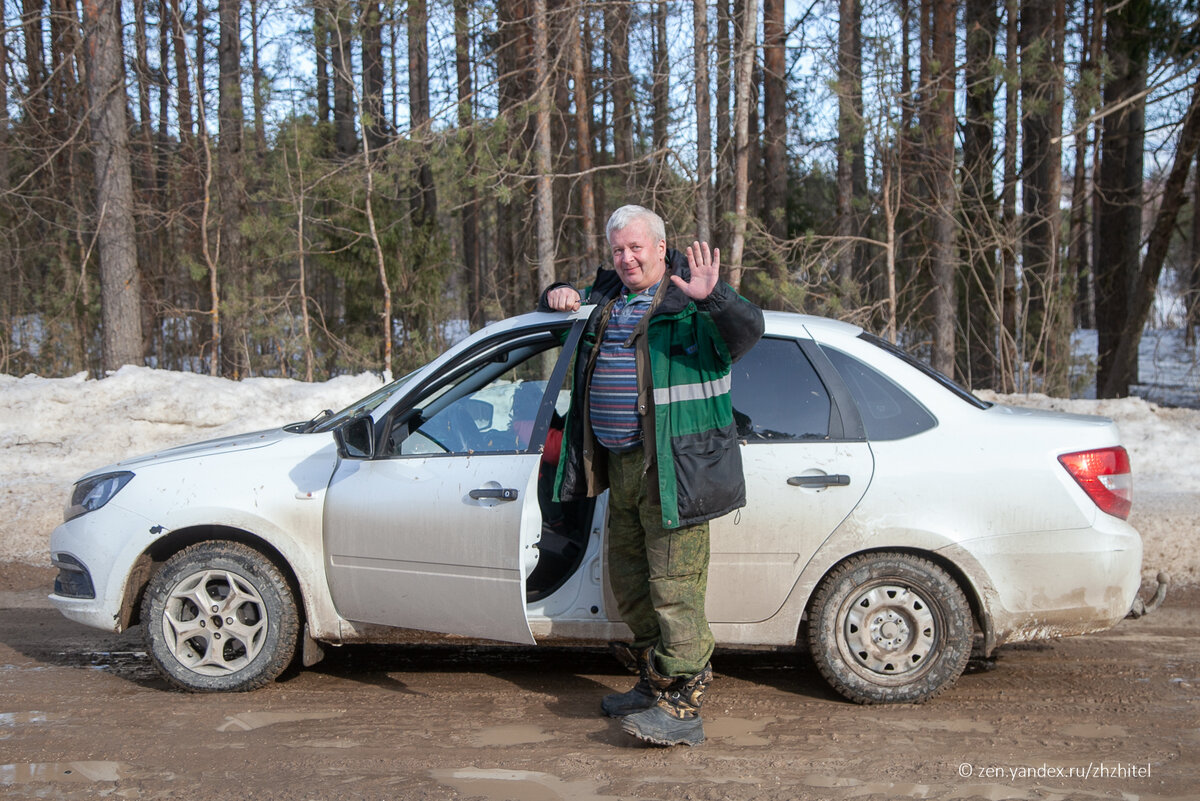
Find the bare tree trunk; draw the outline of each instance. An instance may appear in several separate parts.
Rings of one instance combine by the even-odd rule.
[[[378,152],[387,142],[387,130],[383,99],[385,78],[384,73],[381,12],[377,0],[361,3],[360,22],[362,41],[362,67],[364,119],[363,130],[364,138],[370,138],[370,147]]]
[[[930,76],[929,125],[922,124],[929,136],[931,221],[930,242],[930,260],[932,265],[933,335],[931,362],[933,368],[952,376],[955,368],[956,262],[954,249],[956,202],[954,179],[955,132],[954,99],[955,10],[953,0],[934,0],[933,9]]]
[[[9,55],[7,37],[7,21],[3,6],[0,6],[0,197],[10,190],[9,172],[9,136],[10,120],[8,106],[9,93],[8,74]],[[5,251],[0,251],[0,264],[4,269],[0,273],[0,321],[7,323],[12,308],[8,301],[10,291],[13,285],[8,271],[11,267],[10,255]],[[5,365],[0,364],[0,372],[5,371]]]
[[[577,12],[568,23],[571,39],[570,43],[574,81],[576,136],[576,153],[580,175],[580,202],[583,221],[583,236],[582,261],[572,278],[577,280],[588,274],[600,261],[598,225],[592,170],[591,139],[591,109],[587,65],[584,56],[584,42],[581,34],[582,14],[586,13],[586,0],[581,0],[577,5]]]
[[[113,0],[84,0],[83,8],[89,66],[88,71],[91,127],[96,180],[97,236],[100,266],[103,333],[103,368],[114,370],[125,364],[141,364],[143,351],[140,309],[141,300],[133,214],[133,190],[125,116],[124,65],[118,3]]]
[[[1057,137],[1061,127],[1061,78],[1055,60],[1057,29],[1056,0],[1026,0],[1021,7],[1021,84],[1023,131],[1022,190],[1024,216],[1022,262],[1030,293],[1025,341],[1039,343],[1036,353],[1032,353],[1034,363],[1043,370],[1045,392],[1060,396],[1066,393],[1068,359],[1063,359],[1068,332],[1062,309],[1064,285],[1058,249],[1059,237],[1059,204],[1061,173],[1061,149]]]
[[[1002,222],[1001,273],[1002,277],[999,342],[1000,392],[1014,392],[1020,387],[1016,377],[1019,367],[1017,347],[1017,291],[1016,268],[1017,223],[1016,206],[1018,127],[1018,98],[1017,85],[1018,63],[1018,0],[1006,0],[1006,68],[1005,131],[1003,163],[1003,185],[1001,201]]]
[[[1193,180],[1193,186],[1190,257],[1190,265],[1185,286],[1184,304],[1185,308],[1185,342],[1188,347],[1196,347],[1196,329],[1200,322],[1200,180]],[[1197,157],[1197,175],[1200,179],[1200,156]]]
[[[35,136],[43,136],[47,132],[50,105],[49,96],[49,83],[47,79],[44,50],[44,29],[43,24],[44,0],[22,0],[22,23],[24,39],[26,78],[26,88],[24,104],[26,114],[32,123]]]
[[[535,208],[537,247],[537,287],[548,287],[556,280],[554,258],[554,234],[550,129],[549,66],[546,0],[534,0],[534,62],[536,87],[535,114],[536,118],[535,141],[536,180],[535,191]]]
[[[218,7],[220,37],[218,49],[220,72],[218,110],[218,128],[219,132],[217,181],[221,212],[219,255],[218,261],[225,278],[223,339],[221,357],[224,375],[238,380],[249,375],[248,287],[241,229],[245,200],[243,170],[243,113],[241,83],[241,49],[239,3],[235,0],[220,0]]]
[[[748,137],[752,72],[755,58],[757,26],[757,0],[745,0],[741,27],[742,37],[738,44],[738,58],[736,82],[736,109],[735,134],[736,140],[734,182],[734,224],[728,282],[735,290],[741,286],[743,268],[743,258],[747,225],[749,182],[749,141]]]
[[[667,3],[656,4],[652,6],[653,29],[652,122],[652,135],[654,152],[654,169],[650,184],[652,189],[657,188],[664,181],[667,164],[668,130],[671,111],[670,106],[670,46],[667,40]]]
[[[788,236],[787,225],[788,163],[787,156],[787,77],[785,9],[785,0],[763,0],[763,94],[764,110],[763,143],[764,172],[762,206],[765,226],[768,233],[777,240],[783,240]],[[787,271],[782,255],[774,253],[765,261],[773,284],[766,302],[773,307],[779,308]]]
[[[473,96],[470,51],[470,3],[466,0],[454,0],[457,86],[457,118],[464,149],[464,160],[468,183],[466,200],[462,210],[463,259],[466,273],[468,319],[471,330],[476,330],[484,324],[483,292],[479,244],[479,194],[474,182],[475,144],[472,130],[473,118]]]
[[[613,142],[614,162],[619,165],[630,165],[634,158],[633,135],[633,79],[630,70],[629,36],[630,26],[630,5],[624,0],[611,0],[605,6],[605,17],[606,39],[611,53],[611,73],[613,108]],[[626,168],[626,187],[633,188],[633,170]]]
[[[408,14],[409,101],[411,126],[414,137],[429,136],[430,116],[428,48],[428,20],[426,0],[410,0]],[[436,194],[431,167],[427,158],[420,158],[416,173],[417,188],[411,203],[416,227],[434,223],[436,216]]]
[[[1090,271],[1088,225],[1088,183],[1087,155],[1089,144],[1090,117],[1094,108],[1090,92],[1083,91],[1082,87],[1075,92],[1074,124],[1075,140],[1067,256],[1068,261],[1067,278],[1076,288],[1075,316],[1079,327],[1094,328],[1094,316],[1087,289],[1091,280]],[[1080,32],[1081,45],[1080,84],[1099,82],[1099,44],[1103,19],[1103,0],[1083,0],[1081,4],[1083,16]]]
[[[260,63],[260,50],[259,35],[260,19],[258,11],[258,0],[249,0],[251,44],[251,94],[256,158],[260,160],[265,159],[267,148],[264,115],[265,98],[264,75]]]
[[[393,373],[393,310],[392,291],[387,272],[382,243],[380,239],[374,212],[375,178],[375,168],[372,161],[373,153],[369,140],[364,137],[362,153],[366,179],[365,211],[368,223],[368,230],[376,260],[377,274],[380,282],[383,304],[381,312],[381,329],[383,350],[382,357],[382,370],[385,381],[390,381]]]
[[[731,28],[730,0],[717,0],[716,71],[716,165],[714,239],[718,241],[730,241],[732,236],[727,217],[733,206],[732,192],[734,168],[731,107],[732,103],[731,95],[732,89],[731,73],[734,61]]]
[[[1146,255],[1133,283],[1128,312],[1119,337],[1108,382],[1099,388],[1101,397],[1116,397],[1128,391],[1128,384],[1122,382],[1122,376],[1135,376],[1139,345],[1144,327],[1155,299],[1156,290],[1176,226],[1176,220],[1186,198],[1184,190],[1192,162],[1200,148],[1200,76],[1192,86],[1192,97],[1175,151],[1173,165],[1164,188],[1154,224],[1147,241]]]
[[[1097,389],[1099,397],[1123,397],[1136,380],[1136,360],[1119,364],[1115,358],[1128,317],[1131,286],[1140,264],[1145,128],[1145,96],[1148,50],[1146,39],[1151,13],[1151,0],[1133,0],[1106,12],[1106,52],[1110,66],[1103,90],[1103,106],[1113,109],[1102,119],[1101,156],[1096,179],[1097,208],[1094,220],[1097,250],[1094,262],[1096,275],[1098,347]]]
[[[177,96],[177,110],[180,141],[186,150],[190,146],[194,130],[192,111],[191,77],[188,62],[183,22],[179,6],[180,0],[170,0],[170,19],[174,64],[176,72]]]
[[[350,0],[332,0],[331,51],[330,63],[332,74],[334,104],[333,111],[335,131],[335,147],[340,158],[347,159],[359,149],[355,127],[354,78],[352,52],[351,8]]]
[[[837,235],[842,241],[838,242],[837,273],[839,278],[864,283],[867,279],[856,256],[860,249],[851,241],[862,234],[858,211],[865,193],[865,160],[861,52],[861,0],[840,0],[837,66],[838,124],[837,179]],[[862,175],[861,187],[858,179]]]
[[[695,77],[695,111],[697,118],[697,189],[695,210],[698,241],[709,242],[712,238],[712,194],[711,190],[712,174],[712,134],[711,129],[708,25],[707,0],[693,0],[694,59]]]
[[[316,82],[317,122],[329,122],[331,110],[330,99],[330,22],[330,0],[314,0],[312,5],[313,13],[313,29],[315,56]]]
[[[996,332],[1003,300],[997,295],[1003,281],[997,274],[996,246],[998,242],[999,210],[993,182],[995,150],[993,127],[995,112],[996,86],[992,64],[1000,20],[996,0],[967,0],[965,7],[966,43],[965,83],[966,87],[966,110],[963,137],[962,195],[963,203],[965,264],[967,268],[962,293],[962,312],[966,319],[966,378],[972,388],[995,388],[997,376]]]

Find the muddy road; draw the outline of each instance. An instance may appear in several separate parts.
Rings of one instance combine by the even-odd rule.
[[[1158,613],[1099,635],[1002,649],[994,665],[975,663],[952,690],[922,706],[860,707],[834,697],[805,659],[778,652],[720,652],[713,662],[717,675],[704,709],[708,741],[697,749],[643,747],[598,713],[599,697],[632,681],[604,651],[590,649],[471,647],[442,643],[331,649],[326,661],[249,695],[191,695],[171,690],[157,675],[143,649],[140,630],[111,636],[67,622],[43,600],[53,574],[49,570],[0,564],[0,798],[95,799],[468,799],[533,801],[627,799],[1137,799],[1200,798],[1200,590],[1175,591]]]

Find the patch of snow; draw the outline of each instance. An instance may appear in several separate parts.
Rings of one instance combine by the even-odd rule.
[[[0,462],[0,521],[0,560],[47,565],[49,533],[60,523],[74,480],[88,471],[125,458],[183,444],[274,427],[314,417],[325,408],[340,409],[381,386],[378,375],[342,376],[322,384],[275,378],[251,378],[239,382],[197,374],[126,366],[103,380],[88,379],[85,374],[59,379],[0,375]]]

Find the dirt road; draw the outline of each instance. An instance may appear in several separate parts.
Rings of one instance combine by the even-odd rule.
[[[583,801],[614,799],[1135,799],[1200,798],[1200,591],[1176,592],[1158,613],[1099,635],[1003,649],[992,667],[975,663],[952,690],[924,706],[860,707],[835,698],[805,659],[777,652],[717,653],[716,678],[704,710],[709,741],[696,749],[643,747],[598,713],[599,696],[632,681],[602,650],[421,645],[332,649],[327,661],[253,694],[191,695],[167,689],[144,653],[140,630],[111,636],[67,622],[43,600],[51,571],[0,564],[0,798],[247,799],[453,799]]]

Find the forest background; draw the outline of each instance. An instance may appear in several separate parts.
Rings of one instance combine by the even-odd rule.
[[[1200,186],[1191,171],[1200,143],[1200,66],[1196,0],[761,0],[555,0],[362,2],[345,0],[6,0],[0,42],[0,373],[60,376],[137,364],[238,378],[259,375],[317,380],[356,371],[403,372],[422,364],[467,330],[532,307],[539,289],[554,280],[586,281],[607,258],[602,227],[610,210],[629,201],[653,207],[667,219],[671,245],[707,239],[721,248],[724,277],[763,307],[832,315],[882,333],[972,387],[1068,395],[1073,381],[1094,379],[1099,397],[1122,397],[1137,380],[1138,341],[1149,320],[1184,327],[1191,348],[1200,315]],[[1072,365],[1071,335],[1080,327],[1098,331],[1096,364]]]

